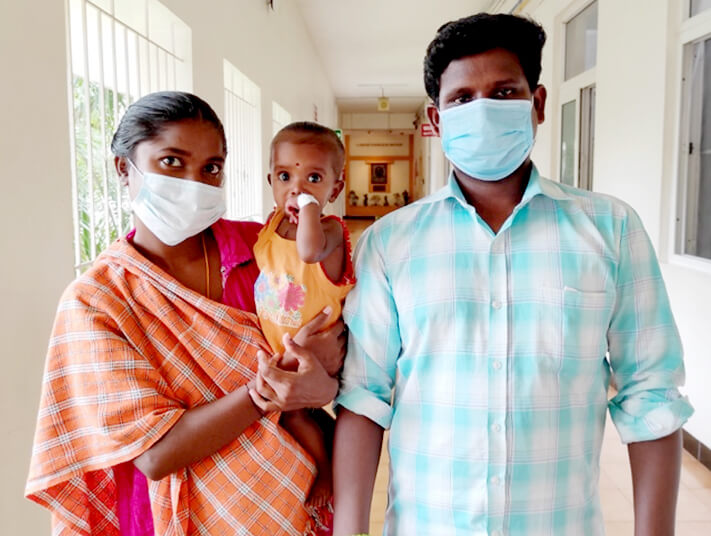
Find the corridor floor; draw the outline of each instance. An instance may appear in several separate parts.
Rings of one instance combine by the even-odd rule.
[[[607,536],[634,536],[632,482],[626,447],[621,443],[612,423],[608,418],[601,456],[601,469],[600,492]],[[711,472],[687,452],[683,451],[681,482],[677,510],[677,527],[676,536],[711,536]],[[384,447],[376,480],[371,511],[370,535],[382,535],[384,515],[387,502],[387,454]],[[354,247],[359,237],[371,222],[367,220],[347,220],[347,225],[351,233],[351,239]]]

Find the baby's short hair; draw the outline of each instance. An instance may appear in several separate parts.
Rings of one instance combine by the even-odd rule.
[[[290,143],[301,144],[315,144],[323,146],[330,152],[333,157],[333,162],[337,177],[339,179],[345,160],[345,149],[343,144],[335,131],[318,123],[305,121],[291,123],[279,130],[272,140],[270,148],[270,165],[271,165],[275,148],[279,143],[287,141]]]

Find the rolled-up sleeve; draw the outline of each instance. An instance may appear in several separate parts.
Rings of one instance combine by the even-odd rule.
[[[671,311],[668,297],[654,250],[639,218],[633,210],[629,209],[627,216],[622,222],[616,290],[617,297],[608,335],[610,363],[618,393],[609,402],[611,417],[624,443],[654,440],[670,434],[679,429],[694,412],[687,398],[681,395],[678,388],[684,381],[684,370],[681,341]]]
[[[348,348],[341,379],[341,387],[333,406],[342,406],[355,413],[366,417],[385,429],[389,428],[392,417],[392,391],[396,373],[396,365],[401,349],[401,343],[397,312],[390,283],[387,277],[382,251],[382,243],[376,229],[371,226],[363,235],[357,246],[354,261],[357,283],[346,299],[343,315],[349,330]]]

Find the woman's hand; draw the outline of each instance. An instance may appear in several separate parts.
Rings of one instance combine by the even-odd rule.
[[[345,355],[347,337],[343,320],[339,319],[333,326],[321,331],[328,320],[332,311],[330,307],[326,308],[298,331],[293,339],[296,344],[312,353],[327,371],[330,376],[335,376],[341,369]]]
[[[270,357],[263,352],[258,352],[259,364],[258,371],[254,386],[250,386],[249,393],[256,406],[264,412],[277,410],[290,411],[305,408],[321,407],[331,401],[337,393],[338,387],[338,381],[330,376],[324,367],[312,352],[299,345],[287,333],[283,340],[285,348],[284,358],[298,361],[298,367],[296,371],[287,371],[279,367],[280,355],[276,354]]]

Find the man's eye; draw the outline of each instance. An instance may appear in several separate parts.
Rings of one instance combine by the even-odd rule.
[[[278,175],[278,179],[283,182],[285,182],[289,180],[289,174],[286,172],[280,172]]]
[[[169,167],[179,167],[183,164],[179,158],[172,156],[167,156],[161,159],[161,163]]]
[[[494,94],[495,99],[496,98],[505,98],[511,96],[514,92],[514,90],[510,88],[502,88],[497,90]]]
[[[309,174],[308,181],[311,183],[317,183],[322,181],[321,176],[318,174],[314,173],[310,175]]]

